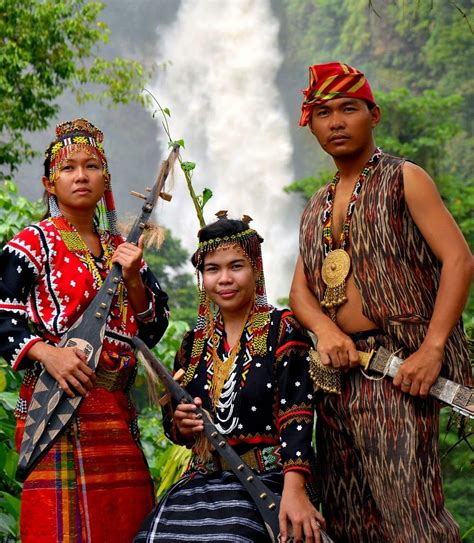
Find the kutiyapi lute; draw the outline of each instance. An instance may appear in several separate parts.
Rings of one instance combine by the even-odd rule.
[[[82,396],[69,397],[59,386],[57,381],[44,369],[38,379],[28,411],[16,475],[18,481],[24,481],[35,466],[42,458],[71,421],[82,400]],[[58,344],[58,347],[78,347],[85,353],[89,367],[95,371],[98,363],[105,334],[106,320],[115,293],[122,276],[121,265],[114,264],[97,294],[83,313],[74,323]],[[146,226],[158,198],[170,199],[163,191],[166,179],[179,153],[179,146],[175,145],[161,167],[156,181],[147,196],[135,194],[144,198],[145,202],[127,237],[128,242],[136,244]]]

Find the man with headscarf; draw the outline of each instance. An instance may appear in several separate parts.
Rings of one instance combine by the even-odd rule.
[[[448,543],[460,541],[458,526],[445,508],[438,452],[439,403],[427,394],[440,373],[465,385],[471,382],[467,345],[460,320],[472,275],[472,259],[468,246],[427,173],[412,162],[386,154],[375,144],[373,131],[382,117],[364,73],[345,64],[335,62],[311,66],[309,84],[304,93],[300,126],[307,125],[323,149],[332,156],[338,170],[333,180],[314,194],[302,215],[300,234],[300,251],[290,295],[290,304],[300,322],[317,338],[312,374],[317,388],[317,452],[324,514],[330,535],[338,542]],[[367,351],[382,346],[406,360],[393,380],[367,375],[359,369],[359,351]],[[334,377],[341,380],[339,395],[332,387]]]

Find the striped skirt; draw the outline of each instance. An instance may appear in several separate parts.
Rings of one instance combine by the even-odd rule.
[[[208,542],[212,541],[238,543],[267,543],[271,541],[256,507],[248,493],[231,471],[225,471],[204,475],[197,473],[190,477],[186,477],[173,485],[152,513],[145,521],[133,543],[176,542]],[[259,475],[264,483],[277,494],[281,495],[283,479],[281,471]]]

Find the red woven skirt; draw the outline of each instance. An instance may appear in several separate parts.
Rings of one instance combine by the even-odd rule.
[[[154,503],[153,486],[143,453],[133,436],[130,428],[134,420],[134,411],[127,396],[120,391],[110,392],[101,388],[94,388],[79,408],[77,419],[54,445],[25,481],[22,496],[20,526],[22,543],[52,543],[60,541],[64,543],[127,543],[132,541],[146,515],[152,510]],[[19,420],[17,430],[17,445],[23,433],[24,421]]]

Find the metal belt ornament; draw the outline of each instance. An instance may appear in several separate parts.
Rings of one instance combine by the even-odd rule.
[[[217,429],[212,421],[210,413],[197,406],[196,411],[197,416],[202,418],[206,437],[223,460],[226,467],[231,470],[249,493],[257,508],[262,518],[272,543],[280,542],[278,513],[279,513],[281,498],[268,488],[258,476],[228,443],[224,437]],[[194,403],[192,396],[174,379],[163,364],[139,338],[135,337],[132,341],[156,373],[169,393],[177,403]],[[332,539],[320,528],[321,543],[333,543]],[[287,540],[289,543],[295,540],[290,536]]]
[[[38,379],[28,411],[16,474],[17,480],[24,481],[32,470],[55,442],[70,423],[82,400],[82,396],[68,397],[55,380],[47,371],[43,370]],[[110,309],[113,297],[121,280],[122,273],[120,265],[114,264],[93,301],[60,341],[57,347],[77,347],[85,353],[89,367],[95,371],[98,364],[106,327],[106,319]],[[127,238],[128,242],[136,244],[147,224],[158,197],[169,200],[170,196],[162,192],[166,179],[179,152],[179,146],[176,145],[162,165],[156,181],[148,196],[132,193],[145,199],[144,205]]]
[[[430,388],[429,394],[444,403],[448,405],[455,411],[471,419],[474,419],[474,389],[460,384],[440,376]],[[382,377],[388,376],[394,378],[404,361],[383,347],[379,347],[376,351],[364,352],[358,351],[360,367],[364,370],[369,370],[382,375]],[[324,367],[330,371],[327,377],[326,382],[322,385],[317,385],[326,392],[341,394],[341,388],[340,371],[337,369]],[[316,385],[315,374],[315,369],[318,376],[317,366],[322,365],[317,351],[311,349],[310,374]]]

